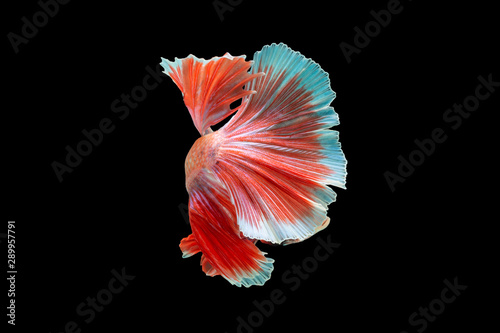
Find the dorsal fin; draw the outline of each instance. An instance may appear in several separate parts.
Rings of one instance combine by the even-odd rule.
[[[230,104],[239,99],[256,92],[251,90],[244,90],[243,86],[256,77],[263,75],[263,73],[248,74],[248,71],[253,63],[245,60],[246,55],[234,57],[227,53],[221,57],[215,57],[209,60],[200,59],[192,55],[182,59],[177,58],[172,62],[163,58],[161,64],[165,69],[164,73],[171,77],[183,94],[185,104],[189,111],[196,127],[202,136],[211,132],[210,127],[218,123],[235,112],[239,108],[231,109]]]

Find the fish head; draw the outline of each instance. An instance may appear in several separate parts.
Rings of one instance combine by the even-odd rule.
[[[222,141],[222,137],[220,131],[212,132],[197,139],[191,148],[186,158],[185,162],[186,186],[189,192],[194,181],[198,178],[198,174],[203,171],[209,171],[213,165],[217,163],[217,159],[219,155],[219,148]]]

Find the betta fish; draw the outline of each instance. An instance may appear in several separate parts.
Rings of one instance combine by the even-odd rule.
[[[274,261],[256,246],[257,241],[285,245],[303,241],[326,227],[331,222],[327,215],[328,205],[336,200],[336,194],[328,185],[345,188],[347,162],[341,148],[338,132],[329,128],[339,124],[338,115],[330,105],[336,95],[330,86],[329,75],[315,62],[283,44],[273,44],[256,52],[252,61],[246,61],[246,56],[232,56],[228,53],[207,60],[190,55],[186,58],[169,61],[163,58],[161,64],[182,93],[184,102],[201,137],[195,141],[185,160],[185,182],[189,198],[189,218],[192,234],[181,240],[180,246],[184,259],[201,251],[201,269],[209,276],[220,275],[235,286],[263,285],[270,277]],[[230,119],[215,132],[210,128],[232,115]],[[240,106],[230,107],[240,101]]]

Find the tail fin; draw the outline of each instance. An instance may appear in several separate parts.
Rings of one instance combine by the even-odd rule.
[[[237,227],[234,207],[227,192],[222,185],[204,170],[190,191],[189,210],[190,222],[193,234],[182,240],[180,246],[185,258],[200,251],[203,253],[201,263],[203,271],[209,276],[221,275],[233,285],[249,287],[253,285],[263,285],[270,277],[273,267],[274,260],[266,257],[256,246],[252,240],[240,237],[240,233]]]
[[[220,131],[225,140],[219,149],[218,162],[214,167],[214,172],[227,188],[235,205],[239,229],[246,237],[277,243],[294,243],[305,239],[327,226],[329,221],[326,215],[329,204],[335,200],[336,194],[327,184],[345,188],[346,160],[342,152],[337,132],[328,128],[339,124],[338,117],[330,105],[336,94],[331,89],[328,74],[321,69],[319,65],[283,44],[271,44],[255,54],[251,74],[266,72],[265,76],[259,77],[248,84],[246,89],[258,92],[244,98],[240,109]]]
[[[244,60],[245,56],[234,57],[227,53],[221,57],[215,57],[209,60],[200,59],[192,55],[182,59],[176,58],[174,63],[163,58],[161,64],[165,69],[164,73],[171,77],[183,94],[185,104],[189,111],[196,127],[202,136],[210,132],[209,126],[216,124],[235,112],[238,108],[230,109],[230,104],[238,99],[256,92],[249,89],[242,89],[249,81],[264,74],[260,73],[249,74],[248,70],[252,63]]]

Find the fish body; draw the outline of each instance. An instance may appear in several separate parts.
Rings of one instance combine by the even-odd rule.
[[[220,132],[216,131],[201,137],[195,141],[187,156],[185,161],[186,183],[186,188],[189,194],[193,183],[195,181],[202,170],[210,170],[217,161],[220,146],[223,139]]]
[[[339,124],[338,116],[330,104],[335,97],[330,85],[329,76],[316,63],[282,43],[266,46],[254,55],[253,62],[246,61],[244,56],[234,57],[227,53],[223,56],[206,60],[191,56],[173,61],[162,59],[162,65],[181,91],[186,105],[201,136],[193,145],[185,160],[186,186],[189,196],[189,216],[192,234],[182,240],[180,246],[184,258],[202,252],[201,267],[208,276],[220,275],[236,286],[262,285],[270,278],[274,261],[256,247],[257,240],[267,243],[284,245],[303,241],[326,227],[331,222],[327,215],[328,205],[335,200],[336,194],[328,185],[345,188],[346,160],[341,148],[337,132],[329,128]],[[232,115],[231,119],[215,133],[210,127]],[[241,105],[231,110],[229,104],[241,98]]]

